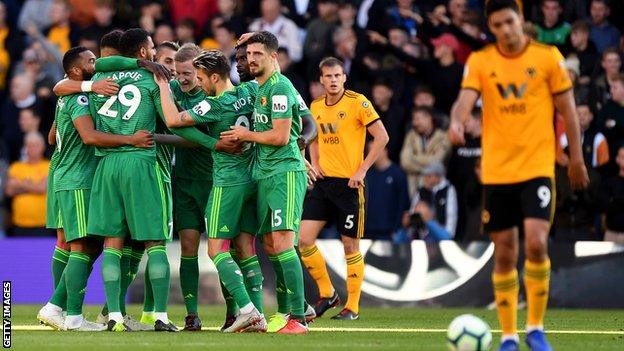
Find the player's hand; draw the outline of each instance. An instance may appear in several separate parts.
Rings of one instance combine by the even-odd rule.
[[[314,168],[307,159],[304,158],[304,161],[307,173],[308,179],[308,185],[311,186],[317,179],[318,175],[315,169]]]
[[[237,142],[230,139],[219,139],[216,144],[215,146],[215,150],[221,152],[223,152],[231,154],[240,154],[242,151],[244,144],[244,143]]]
[[[235,141],[248,141],[247,137],[249,133],[249,129],[245,127],[241,126],[230,126],[231,130],[222,132],[220,135],[222,139],[229,139]]]
[[[355,173],[349,180],[347,185],[351,188],[357,188],[364,187],[364,179],[366,175],[366,171],[360,168]]]
[[[463,145],[465,144],[465,140],[464,133],[465,129],[464,125],[460,122],[455,121],[451,121],[448,131],[448,136],[451,143],[451,144],[456,145]]]
[[[568,168],[568,175],[572,189],[577,190],[581,190],[587,188],[589,184],[589,179],[587,170],[584,163],[581,159],[580,161],[570,161]]]
[[[239,46],[244,44],[256,33],[254,32],[248,32],[243,34],[242,34],[238,40],[237,41],[236,45]]]
[[[325,174],[324,173],[319,164],[312,163],[311,166],[314,170],[316,175],[316,179],[324,179]]]
[[[132,135],[132,140],[133,140],[132,144],[137,147],[144,148],[149,148],[154,146],[154,138],[153,134],[146,130],[140,130],[138,131]]]
[[[139,62],[139,66],[144,68],[153,74],[156,80],[164,80],[168,82],[171,80],[172,76],[171,72],[164,66],[158,63],[146,60],[140,59]]]
[[[119,90],[119,86],[113,79],[109,77],[109,78],[98,80],[93,82],[92,89],[93,92],[99,95],[109,96],[116,95]]]

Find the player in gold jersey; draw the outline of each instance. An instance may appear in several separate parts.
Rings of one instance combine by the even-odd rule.
[[[495,245],[495,264],[492,278],[499,320],[503,333],[500,351],[519,350],[519,340],[517,330],[518,274],[516,268],[518,256],[518,227],[523,224],[525,237],[524,279],[527,301],[527,343],[532,350],[552,350],[543,333],[543,322],[548,300],[550,269],[547,247],[548,237],[554,204],[553,184],[555,157],[555,138],[554,125],[555,107],[565,120],[567,137],[570,141],[570,159],[568,174],[573,188],[587,187],[588,177],[581,151],[578,119],[575,113],[572,86],[563,62],[563,57],[555,47],[540,44],[530,41],[522,32],[523,19],[514,0],[491,0],[485,5],[489,27],[497,42],[471,54],[466,65],[460,94],[451,112],[452,121],[449,131],[450,142],[459,145],[464,143],[464,125],[480,95],[483,101],[482,178],[484,185],[484,206],[482,222]]]
[[[318,130],[318,139],[310,145],[311,164],[318,174],[318,179],[313,188],[306,194],[300,232],[300,250],[303,262],[319,287],[320,298],[315,307],[316,315],[320,316],[328,309],[341,303],[333,287],[322,255],[315,245],[315,239],[328,221],[335,222],[342,239],[347,265],[347,284],[348,298],[345,308],[332,319],[348,320],[359,319],[359,301],[364,271],[364,262],[359,249],[359,240],[364,236],[365,204],[364,179],[368,170],[373,164],[389,140],[386,130],[369,100],[362,95],[345,89],[346,75],[341,61],[332,57],[322,60],[319,67],[321,74],[320,80],[327,94],[312,102],[310,109]],[[364,150],[367,132],[374,138],[368,154],[364,159]]]

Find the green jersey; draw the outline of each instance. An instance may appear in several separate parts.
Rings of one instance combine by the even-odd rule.
[[[89,100],[85,94],[72,94],[74,95],[63,96],[58,99],[56,107],[56,141],[58,153],[58,163],[54,172],[54,191],[84,189],[90,189],[97,165],[97,160],[92,146],[85,145],[73,123],[75,119],[85,116],[91,117],[89,109]]]
[[[305,171],[304,162],[296,142],[302,130],[301,113],[301,104],[302,100],[290,81],[282,74],[275,72],[265,83],[258,87],[254,107],[253,122],[254,130],[258,132],[270,131],[273,127],[272,120],[277,119],[292,119],[289,141],[285,146],[277,146],[258,144],[254,166],[254,178],[263,179],[279,173],[290,171]]]
[[[160,169],[163,175],[163,180],[166,182],[171,182],[171,172],[173,155],[174,151],[174,147],[170,145],[156,143],[156,159]],[[156,125],[155,134],[172,134],[162,119],[158,118],[156,121]]]
[[[180,178],[198,180],[207,180],[212,179],[213,165],[213,159],[211,150],[205,147],[191,148],[179,148],[175,148],[175,155],[176,159],[175,168],[175,175]],[[171,90],[175,101],[185,110],[189,110],[199,103],[204,100],[207,96],[202,89],[192,94],[182,91],[178,80],[172,80],[170,84]],[[219,134],[215,137],[219,139]]]
[[[112,78],[120,87],[119,92],[115,95],[108,97],[90,93],[90,104],[91,114],[96,117],[98,130],[112,134],[131,135],[140,130],[146,130],[154,134],[156,123],[156,119],[161,118],[156,114],[162,115],[159,89],[151,73],[143,69],[134,69],[134,70],[111,72],[99,72],[94,75],[93,80]],[[113,148],[96,148],[96,155],[101,156],[117,152],[131,152],[140,155],[155,157],[156,148],[141,148],[133,146],[121,146]]]
[[[216,97],[207,97],[187,111],[196,123],[206,123],[211,136],[218,138],[221,132],[230,130],[232,126],[240,125],[250,128],[250,124],[253,113],[254,97],[247,84],[241,84],[231,91],[227,91]],[[243,153],[235,155],[217,151],[213,153],[214,164],[213,181],[214,186],[229,186],[247,183],[252,181],[252,163],[255,151],[252,144],[248,143],[243,149]]]

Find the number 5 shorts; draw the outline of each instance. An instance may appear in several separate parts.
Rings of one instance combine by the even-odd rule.
[[[259,227],[258,232],[259,235],[277,231],[293,231],[295,234],[295,245],[298,245],[299,229],[303,207],[303,203],[307,186],[307,176],[306,171],[288,171],[286,172],[278,173],[266,178],[258,180],[257,209]]]
[[[171,235],[165,182],[155,158],[147,155],[138,155],[132,152],[120,152],[106,155],[100,161],[96,170],[92,186],[89,210],[88,234],[110,237],[124,237],[129,234],[133,240],[142,241],[152,241],[169,240]]]

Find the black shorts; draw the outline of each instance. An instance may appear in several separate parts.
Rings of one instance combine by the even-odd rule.
[[[333,178],[327,177],[316,181],[313,188],[306,193],[302,220],[313,220],[320,221],[335,222],[339,233],[346,236],[354,238],[362,238],[364,234],[365,211],[366,201],[366,193],[365,188],[353,189],[348,186],[349,179],[343,178]]]
[[[487,233],[509,229],[521,225],[524,218],[532,218],[543,219],[551,222],[554,209],[553,181],[549,178],[535,178],[520,183],[508,184],[484,185],[483,189],[484,199],[484,208],[482,214],[482,220],[484,232]]]

